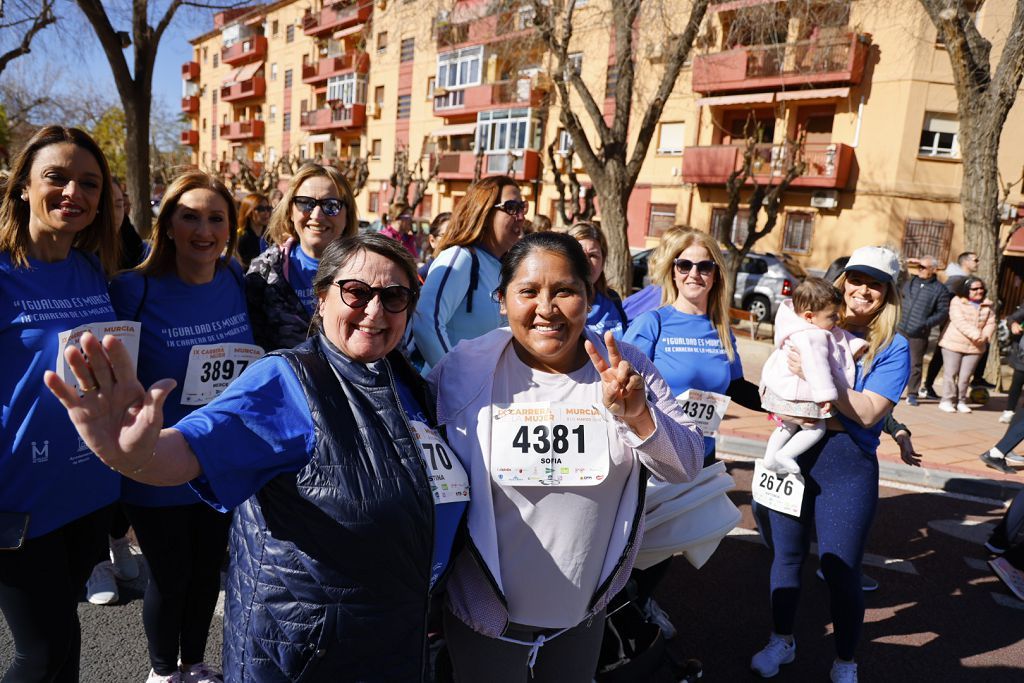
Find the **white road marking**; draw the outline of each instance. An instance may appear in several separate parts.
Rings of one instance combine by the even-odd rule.
[[[865,553],[862,565],[885,569],[911,575],[919,575],[918,571],[910,560],[899,558],[892,558],[870,553]],[[736,526],[728,535],[739,540],[761,543],[760,534],[755,530]],[[810,546],[809,554],[817,555],[817,544],[813,542]]]
[[[997,522],[991,520],[963,519],[941,519],[939,520],[930,520],[927,525],[930,529],[967,541],[983,545]]]

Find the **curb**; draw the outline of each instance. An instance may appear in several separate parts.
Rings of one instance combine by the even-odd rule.
[[[900,463],[879,459],[880,479],[947,492],[998,500],[1008,500],[1013,498],[1024,489],[1024,484],[999,480],[995,480],[922,467],[913,467]],[[763,440],[724,435],[717,437],[717,451],[719,455],[753,459],[763,457],[765,444]]]

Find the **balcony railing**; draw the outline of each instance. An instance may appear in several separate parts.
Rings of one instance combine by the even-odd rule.
[[[503,175],[508,174],[517,180],[530,181],[535,180],[539,177],[540,161],[539,153],[534,150],[522,150],[511,154],[485,154],[481,162],[481,176],[497,174]],[[476,151],[442,153],[431,158],[431,164],[436,162],[438,166],[438,177],[445,180],[470,180],[474,178],[477,159]]]
[[[367,73],[369,65],[369,56],[366,52],[351,50],[340,55],[325,57],[312,64],[305,64],[302,68],[302,82],[309,84],[313,84],[324,81],[331,77],[353,72],[360,73]]]
[[[181,109],[183,113],[192,114],[198,113],[199,109],[199,96],[189,96],[187,97],[183,97],[181,101]]]
[[[221,61],[232,66],[236,66],[255,61],[261,61],[265,59],[267,51],[267,38],[263,36],[251,36],[221,49]]]
[[[199,130],[185,130],[181,132],[180,143],[187,146],[197,146],[199,143]]]
[[[265,96],[266,88],[266,81],[264,77],[254,77],[248,80],[221,87],[220,92],[220,100],[227,102],[234,102],[256,98],[261,98]]]
[[[481,44],[507,39],[526,32],[533,30],[533,26],[520,17],[519,12],[500,12],[466,22],[456,23],[440,23],[435,26],[434,31],[437,47],[444,48],[464,44]]]
[[[858,85],[862,78],[870,46],[870,37],[864,34],[849,34],[842,36],[771,45],[739,47],[731,50],[695,57],[693,63],[693,90],[702,94],[736,91],[774,90],[805,85],[832,84]]]
[[[786,173],[793,161],[802,161],[807,165],[804,173],[794,179],[790,186],[802,187],[840,189],[845,188],[854,156],[854,149],[842,143],[809,143],[800,147],[788,144],[780,145],[760,144],[755,147],[752,169],[753,180],[761,184],[777,183]],[[732,173],[742,167],[744,146],[715,145],[686,148],[683,153],[682,182],[701,184],[724,184]]]
[[[542,105],[546,94],[544,90],[536,87],[530,79],[519,79],[478,85],[460,90],[444,91],[434,97],[433,104],[434,113],[438,116],[449,116],[465,114],[502,106],[538,107]]]
[[[194,61],[190,61],[182,64],[182,79],[188,81],[197,79],[199,75],[199,63]]]
[[[303,16],[303,30],[306,35],[317,36],[366,22],[371,17],[373,6],[371,2],[357,0],[355,3],[339,2],[326,6],[320,12],[309,12]]]
[[[263,138],[264,134],[264,122],[261,120],[245,120],[241,121],[237,121],[219,126],[219,134],[221,138],[234,141],[243,141]]]
[[[319,131],[362,127],[366,122],[365,110],[366,104],[353,104],[326,107],[302,113],[300,117],[300,126],[303,130],[312,131]]]

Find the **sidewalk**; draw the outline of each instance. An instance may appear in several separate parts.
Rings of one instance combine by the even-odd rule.
[[[1007,426],[997,421],[1006,404],[1005,394],[994,394],[985,406],[972,406],[974,412],[970,414],[948,414],[938,410],[937,401],[923,400],[917,408],[902,402],[895,408],[895,417],[911,430],[915,449],[923,456],[921,468],[907,466],[901,461],[896,443],[883,433],[878,453],[882,478],[899,482],[993,498],[1010,498],[1024,485],[1024,467],[1018,475],[1003,474],[987,467],[978,459],[979,454],[991,447],[1002,437]],[[751,457],[763,456],[764,444],[773,427],[763,414],[748,410],[733,403],[721,424],[719,432],[719,449],[722,453]],[[758,384],[762,366],[772,350],[770,340],[761,339],[754,341],[735,330],[746,379]]]

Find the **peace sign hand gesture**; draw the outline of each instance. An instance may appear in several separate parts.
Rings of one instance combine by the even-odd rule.
[[[643,378],[635,370],[630,363],[622,358],[612,332],[608,330],[605,334],[605,341],[608,351],[607,363],[590,340],[585,342],[585,349],[602,380],[603,402],[608,411],[625,422],[639,437],[646,438],[654,431],[655,424],[647,403]]]

